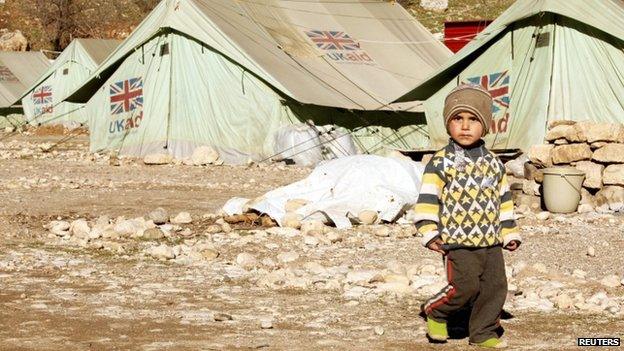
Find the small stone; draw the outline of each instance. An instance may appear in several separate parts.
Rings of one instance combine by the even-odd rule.
[[[163,165],[171,163],[173,161],[173,157],[171,155],[165,154],[149,154],[145,156],[143,160],[144,164],[149,165]]]
[[[172,224],[189,224],[193,222],[191,215],[187,212],[180,212],[179,214],[174,217],[171,221]]]
[[[304,235],[323,234],[325,230],[325,225],[323,222],[315,220],[306,220],[301,223],[301,233]]]
[[[299,257],[299,256],[296,252],[290,251],[288,252],[280,253],[277,257],[278,260],[282,263],[288,263],[296,261]]]
[[[161,245],[153,248],[149,252],[152,257],[159,259],[173,259],[176,257],[172,248],[164,244]]]
[[[374,228],[374,235],[380,237],[389,237],[391,232],[389,227],[385,226],[378,226]]]
[[[364,210],[358,213],[358,219],[362,225],[369,225],[377,223],[378,219],[378,214],[376,211],[368,210]]]
[[[340,233],[334,232],[332,231],[328,233],[327,232],[326,237],[332,244],[335,243],[342,241],[343,239]]]
[[[558,308],[561,309],[571,309],[574,305],[574,301],[571,297],[566,294],[563,294],[556,296],[553,300],[554,305]]]
[[[580,204],[577,209],[577,212],[580,213],[589,213],[594,211],[594,207],[592,205],[588,204]]]
[[[153,220],[154,224],[159,225],[167,223],[169,220],[169,215],[165,209],[160,207],[148,213],[148,219]]]
[[[146,229],[143,233],[143,238],[147,240],[157,240],[165,237],[164,233],[159,229],[157,228],[148,228],[150,229]]]
[[[319,245],[319,241],[316,237],[310,236],[304,236],[304,244],[308,246],[315,247]]]
[[[261,329],[271,329],[273,328],[273,324],[271,320],[261,320]]]
[[[91,230],[86,220],[84,219],[79,219],[74,221],[73,221],[70,226],[70,230],[74,236],[78,237],[79,238],[88,238]]]
[[[236,262],[241,268],[248,270],[252,269],[257,266],[258,262],[254,256],[248,253],[239,253],[241,254],[237,255]]]
[[[230,315],[226,313],[215,313],[213,317],[214,321],[222,322],[225,321],[229,321],[233,320],[233,317]]]
[[[550,212],[546,211],[542,211],[536,215],[536,218],[541,221],[544,221],[550,218],[551,214]]]
[[[620,286],[621,282],[620,278],[616,275],[609,275],[600,280],[600,283],[604,286],[611,288],[615,288]]]
[[[590,257],[595,257],[596,255],[596,253],[594,247],[590,246],[587,249],[586,255]]]
[[[303,216],[294,212],[287,212],[282,219],[282,227],[291,228],[297,229],[301,227],[301,220]]]
[[[216,250],[211,248],[203,248],[205,249],[201,249],[199,252],[202,258],[207,261],[211,261],[219,257],[220,253]]]
[[[70,235],[70,223],[65,221],[53,221],[47,226],[50,228],[50,232],[58,236],[65,236]]]
[[[219,225],[215,224],[207,226],[204,230],[204,234],[214,234],[222,232],[227,233],[231,232],[231,228],[228,223],[223,223],[225,224]],[[223,228],[230,229],[226,232]]]
[[[215,150],[209,146],[200,146],[196,147],[192,154],[191,159],[192,164],[197,166],[211,164],[215,163],[219,158],[219,153]]]
[[[384,334],[384,332],[385,332],[383,327],[379,326],[375,326],[374,329],[375,334],[380,336]]]

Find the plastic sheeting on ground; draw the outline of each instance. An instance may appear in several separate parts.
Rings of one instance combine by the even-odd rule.
[[[275,133],[274,151],[278,158],[285,159],[291,159],[297,164],[305,166],[313,166],[324,160],[359,154],[350,133],[345,129],[329,125],[325,126],[313,126],[305,124],[296,124],[283,127]]]
[[[351,226],[350,218],[356,218],[361,211],[372,210],[377,212],[380,219],[386,221],[393,221],[403,213],[404,209],[415,203],[420,187],[424,165],[405,159],[399,159],[370,155],[356,155],[340,158],[322,163],[305,179],[271,191],[251,201],[241,198],[233,198],[225,204],[223,210],[227,215],[240,214],[247,208],[267,214],[281,225],[285,214],[286,201],[297,199],[305,200],[307,204],[295,211],[306,220],[330,220],[339,228],[347,228]]]

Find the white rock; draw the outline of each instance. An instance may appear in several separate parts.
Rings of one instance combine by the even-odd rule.
[[[299,256],[296,252],[290,251],[288,252],[280,253],[277,257],[278,260],[282,263],[288,263],[296,261],[299,257]]]
[[[261,329],[271,329],[273,328],[273,324],[271,320],[269,319],[265,319],[261,320]]]
[[[345,279],[345,282],[350,284],[361,285],[368,285],[373,278],[378,275],[378,272],[373,270],[357,270],[355,271],[349,271]]]
[[[420,0],[420,5],[423,9],[433,11],[443,11],[447,9],[448,7],[448,0]]]
[[[308,220],[301,222],[301,232],[303,235],[322,234],[324,233],[325,229],[325,225],[323,222],[314,220]]]
[[[287,212],[282,219],[281,223],[282,227],[290,228],[294,228],[296,229],[301,227],[302,225],[301,220],[303,216],[297,213],[293,212]]]
[[[308,246],[315,247],[319,245],[319,240],[315,237],[306,235],[305,237],[304,235],[304,244]]]
[[[551,214],[550,212],[546,211],[542,211],[536,215],[536,218],[539,220],[544,221],[550,218]]]
[[[50,232],[58,236],[63,236],[70,235],[70,223],[65,221],[53,221],[48,224],[49,229],[50,227]]]
[[[378,220],[378,214],[376,211],[368,210],[364,210],[358,213],[358,220],[359,220],[361,224],[368,225],[375,224]]]
[[[379,326],[375,326],[374,329],[375,334],[380,336],[384,334],[384,332],[385,332],[383,327]]]
[[[580,204],[577,209],[577,212],[580,213],[590,213],[594,211],[594,207],[592,205],[588,204]]]
[[[391,231],[389,227],[385,226],[378,226],[374,228],[374,235],[380,237],[389,237]]]
[[[148,213],[148,218],[154,222],[154,224],[159,225],[167,223],[169,220],[169,215],[165,209],[163,208],[158,208]]]
[[[79,238],[88,238],[91,230],[86,220],[84,219],[79,219],[74,221],[73,221],[70,226],[70,230],[74,236],[78,237]]]
[[[149,252],[149,254],[153,257],[159,259],[173,259],[176,257],[173,248],[170,247],[164,244],[159,245],[161,246],[153,247]]]
[[[172,219],[171,218],[171,223],[176,224],[188,224],[193,222],[191,215],[187,212],[181,212],[177,215]]]
[[[287,237],[293,237],[301,235],[300,231],[294,228],[288,227],[271,227],[266,230],[267,233],[271,235]]]
[[[202,146],[195,148],[191,157],[192,164],[197,166],[201,165],[205,165],[215,163],[219,158],[219,153],[215,150],[209,146]]]
[[[594,247],[590,246],[587,248],[587,252],[586,255],[590,257],[595,257],[596,255],[596,253]]]
[[[616,275],[609,275],[600,280],[600,283],[604,286],[612,288],[619,287],[621,284],[621,279]]]
[[[144,164],[149,165],[162,165],[171,163],[173,161],[173,157],[171,155],[165,154],[149,154],[145,156],[143,160]]]
[[[336,232],[330,231],[332,232],[330,232],[326,234],[326,238],[332,243],[336,243],[342,241],[343,239],[341,234]]]
[[[252,269],[257,266],[258,262],[254,256],[248,253],[241,253],[237,255],[236,262],[241,268],[248,270]]]

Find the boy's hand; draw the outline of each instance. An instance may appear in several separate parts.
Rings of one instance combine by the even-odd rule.
[[[512,240],[505,246],[505,250],[506,249],[510,251],[514,251],[520,246],[520,242],[516,240]]]
[[[439,238],[435,238],[437,239],[432,240],[427,246],[428,249],[438,252],[444,255],[447,253],[442,249],[443,241]]]

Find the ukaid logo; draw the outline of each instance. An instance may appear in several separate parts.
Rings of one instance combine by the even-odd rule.
[[[304,32],[315,45],[317,49],[321,50],[325,53],[325,57],[336,62],[347,63],[370,64],[375,64],[374,60],[361,48],[360,43],[343,31],[331,31],[313,30]]]
[[[503,71],[470,78],[466,79],[468,83],[483,86],[491,95],[493,100],[492,109],[492,124],[490,129],[491,133],[503,133],[507,132],[510,117],[509,113],[510,95],[509,91],[510,77],[507,71]]]
[[[34,105],[34,112],[35,116],[39,116],[44,114],[53,112],[53,100],[52,87],[48,85],[44,85],[39,87],[34,90],[31,97]]]
[[[110,85],[109,89],[110,105],[110,111],[112,119],[109,126],[109,133],[113,134],[130,132],[138,128],[143,117],[143,89],[142,78],[131,78],[126,80],[120,81]]]

